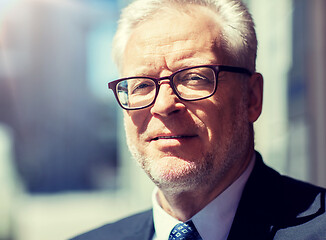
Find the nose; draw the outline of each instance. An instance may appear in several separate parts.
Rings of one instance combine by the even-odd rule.
[[[185,109],[185,105],[182,102],[174,93],[170,85],[169,81],[161,81],[159,91],[156,99],[151,109],[151,114],[154,115],[158,115],[162,117],[166,117],[171,115],[182,111]]]

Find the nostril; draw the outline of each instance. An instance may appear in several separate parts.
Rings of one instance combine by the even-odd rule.
[[[180,112],[180,109],[175,109],[177,110],[173,110],[170,114],[174,114]]]

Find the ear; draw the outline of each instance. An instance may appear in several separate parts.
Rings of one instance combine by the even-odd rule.
[[[259,73],[255,73],[250,77],[249,81],[248,88],[249,99],[248,97],[248,121],[252,123],[256,121],[260,115],[262,110],[263,94],[263,78],[261,74]]]

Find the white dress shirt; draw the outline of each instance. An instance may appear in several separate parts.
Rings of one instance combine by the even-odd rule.
[[[199,212],[191,218],[196,228],[203,240],[226,240],[228,236],[241,196],[245,185],[253,169],[255,160],[255,155],[247,168],[238,179]],[[168,240],[169,235],[174,226],[180,222],[162,209],[157,200],[157,194],[158,188],[155,188],[152,195],[153,207],[153,216],[155,232],[152,240]]]

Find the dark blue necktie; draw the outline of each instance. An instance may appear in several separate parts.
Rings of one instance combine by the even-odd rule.
[[[172,230],[169,237],[169,240],[202,240],[202,239],[196,229],[192,221],[191,221],[184,223],[180,223],[175,226]]]

